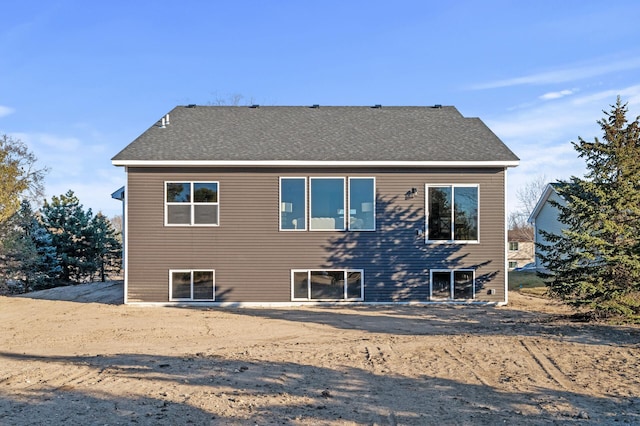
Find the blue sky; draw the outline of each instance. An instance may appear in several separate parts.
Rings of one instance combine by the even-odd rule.
[[[584,162],[577,158],[570,142],[602,136],[597,122],[619,94],[629,105],[631,119],[640,113],[640,2],[633,0],[599,1],[592,0],[482,1],[288,1],[132,1],[89,2],[77,0],[20,1],[3,4],[3,24],[0,28],[0,132],[22,139],[50,171],[46,178],[47,198],[73,189],[84,206],[111,216],[120,213],[120,206],[109,194],[124,184],[124,169],[111,166],[111,158],[176,104],[209,104],[241,94],[242,104],[283,105],[454,105],[467,117],[480,117],[521,159],[521,165],[509,172],[510,209],[515,207],[513,196],[518,186],[544,175],[550,180],[584,174]]]

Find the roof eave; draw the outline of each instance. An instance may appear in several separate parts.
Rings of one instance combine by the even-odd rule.
[[[519,165],[519,160],[501,161],[309,161],[287,160],[260,161],[256,160],[252,161],[236,160],[231,161],[203,160],[120,160],[114,159],[111,163],[115,166],[138,167],[245,167],[275,167],[279,166],[296,167],[405,167],[437,167],[441,168],[452,167],[478,167],[482,168],[509,167],[515,167]]]

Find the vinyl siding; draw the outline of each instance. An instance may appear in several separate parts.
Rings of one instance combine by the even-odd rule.
[[[504,200],[504,169],[358,169],[353,171],[342,169],[258,168],[140,168],[128,167],[127,222],[128,227],[127,302],[168,302],[169,269],[214,269],[216,278],[216,302],[291,302],[290,269],[365,269],[365,302],[411,301],[418,302],[429,301],[429,269],[476,269],[477,301],[504,302],[505,259]],[[377,194],[376,231],[279,231],[279,177],[299,177],[375,177]],[[479,184],[479,244],[427,244],[417,231],[425,229],[425,184]],[[182,227],[164,226],[164,181],[219,181],[220,227]],[[418,188],[417,197],[405,200],[405,193],[413,187]]]

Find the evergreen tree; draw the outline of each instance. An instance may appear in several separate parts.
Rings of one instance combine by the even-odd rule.
[[[93,253],[94,261],[97,267],[96,271],[99,275],[100,280],[104,282],[109,272],[116,272],[120,270],[121,254],[121,244],[118,238],[118,235],[110,220],[105,217],[102,213],[98,213],[93,217],[90,227],[91,228]]]
[[[95,273],[97,266],[92,245],[92,234],[91,223],[93,215],[91,209],[86,212],[73,192],[69,190],[65,195],[53,196],[50,203],[46,201],[41,209],[43,223],[51,235],[58,252],[58,260],[62,269],[61,274],[61,279],[66,282],[81,282]]]
[[[592,313],[599,316],[623,315],[633,320],[640,320],[640,138],[639,117],[629,123],[626,117],[628,109],[618,98],[616,103],[599,123],[603,132],[603,139],[590,142],[580,139],[573,144],[580,157],[585,159],[588,172],[584,178],[573,177],[568,181],[560,181],[557,191],[566,201],[566,206],[554,203],[559,212],[559,220],[567,226],[561,235],[540,232],[549,244],[539,244],[546,254],[539,256],[549,273],[541,275],[547,279],[550,294],[576,306],[592,307]]]
[[[18,211],[7,221],[2,238],[2,244],[4,256],[3,271],[5,277],[21,284],[22,292],[41,289],[55,286],[57,277],[61,270],[57,260],[56,249],[53,245],[51,236],[43,226],[27,201],[23,201]]]

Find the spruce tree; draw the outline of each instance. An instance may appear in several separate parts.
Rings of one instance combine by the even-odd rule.
[[[547,242],[539,245],[543,252],[540,258],[549,272],[541,275],[546,278],[550,294],[575,306],[589,307],[595,316],[623,315],[632,320],[640,320],[640,144],[639,117],[629,123],[626,117],[628,110],[618,97],[617,101],[598,123],[603,131],[602,140],[595,138],[592,142],[581,139],[572,143],[580,158],[585,158],[587,170],[584,178],[572,177],[567,181],[559,181],[558,192],[566,201],[566,205],[553,203],[559,211],[559,219],[566,227],[561,235],[540,232]]]
[[[55,286],[59,274],[61,270],[57,260],[57,251],[53,245],[51,236],[40,222],[37,216],[33,211],[28,201],[23,201],[18,211],[8,220],[2,236],[2,244],[4,256],[3,271],[6,277],[20,283],[22,292],[47,288]]]
[[[45,202],[41,210],[43,223],[51,235],[54,244],[58,251],[58,259],[62,269],[61,279],[68,283],[81,282],[91,276],[96,271],[97,267],[93,253],[90,223],[93,215],[91,209],[86,212],[73,192],[70,190],[65,194],[59,196],[53,196],[51,202]]]
[[[121,254],[121,245],[116,232],[111,222],[100,212],[93,217],[90,226],[94,261],[96,266],[96,271],[99,275],[99,278],[103,283],[110,272],[116,272],[120,270]]]

